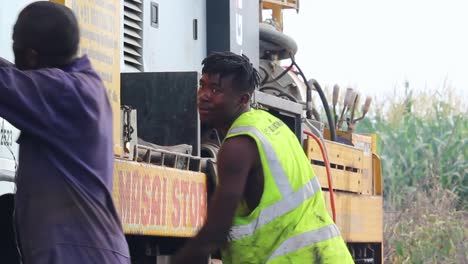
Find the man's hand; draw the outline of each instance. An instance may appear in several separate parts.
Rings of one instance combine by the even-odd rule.
[[[14,64],[5,59],[1,57],[0,58],[0,67],[14,67]]]
[[[226,140],[219,152],[217,161],[219,182],[209,206],[206,224],[204,226],[195,238],[187,242],[186,246],[175,256],[173,263],[181,264],[184,263],[196,264],[201,263],[205,264],[209,255],[218,249],[226,242],[229,231],[231,227],[235,212],[243,196],[247,179],[258,157],[258,151],[254,140],[246,136],[238,136]]]

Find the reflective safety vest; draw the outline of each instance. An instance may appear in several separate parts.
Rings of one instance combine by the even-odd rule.
[[[279,263],[354,263],[337,227],[328,214],[320,185],[304,152],[296,136],[282,121],[264,111],[258,110],[250,110],[237,118],[227,134],[226,139],[237,136],[248,136],[255,140],[260,156],[264,178],[264,190],[258,206],[248,214],[239,209],[235,215],[229,237],[229,243],[222,251],[223,263],[228,264],[266,263],[270,264]]]

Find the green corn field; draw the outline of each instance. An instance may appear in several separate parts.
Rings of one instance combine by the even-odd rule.
[[[407,88],[404,93],[390,95],[383,98],[375,98],[372,109],[367,118],[358,124],[358,132],[379,134],[378,151],[382,160],[384,183],[384,202],[385,218],[384,223],[385,263],[468,263],[468,114],[467,105],[460,96],[456,96],[451,90],[414,92]]]

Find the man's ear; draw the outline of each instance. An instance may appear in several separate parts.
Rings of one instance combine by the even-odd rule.
[[[240,103],[243,105],[250,104],[251,95],[249,93],[245,93],[241,95],[240,99]]]

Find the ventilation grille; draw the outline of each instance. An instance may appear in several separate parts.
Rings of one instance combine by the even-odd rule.
[[[126,70],[133,71],[143,71],[142,44],[143,32],[142,28],[143,14],[143,8],[141,0],[124,0],[124,61]]]

